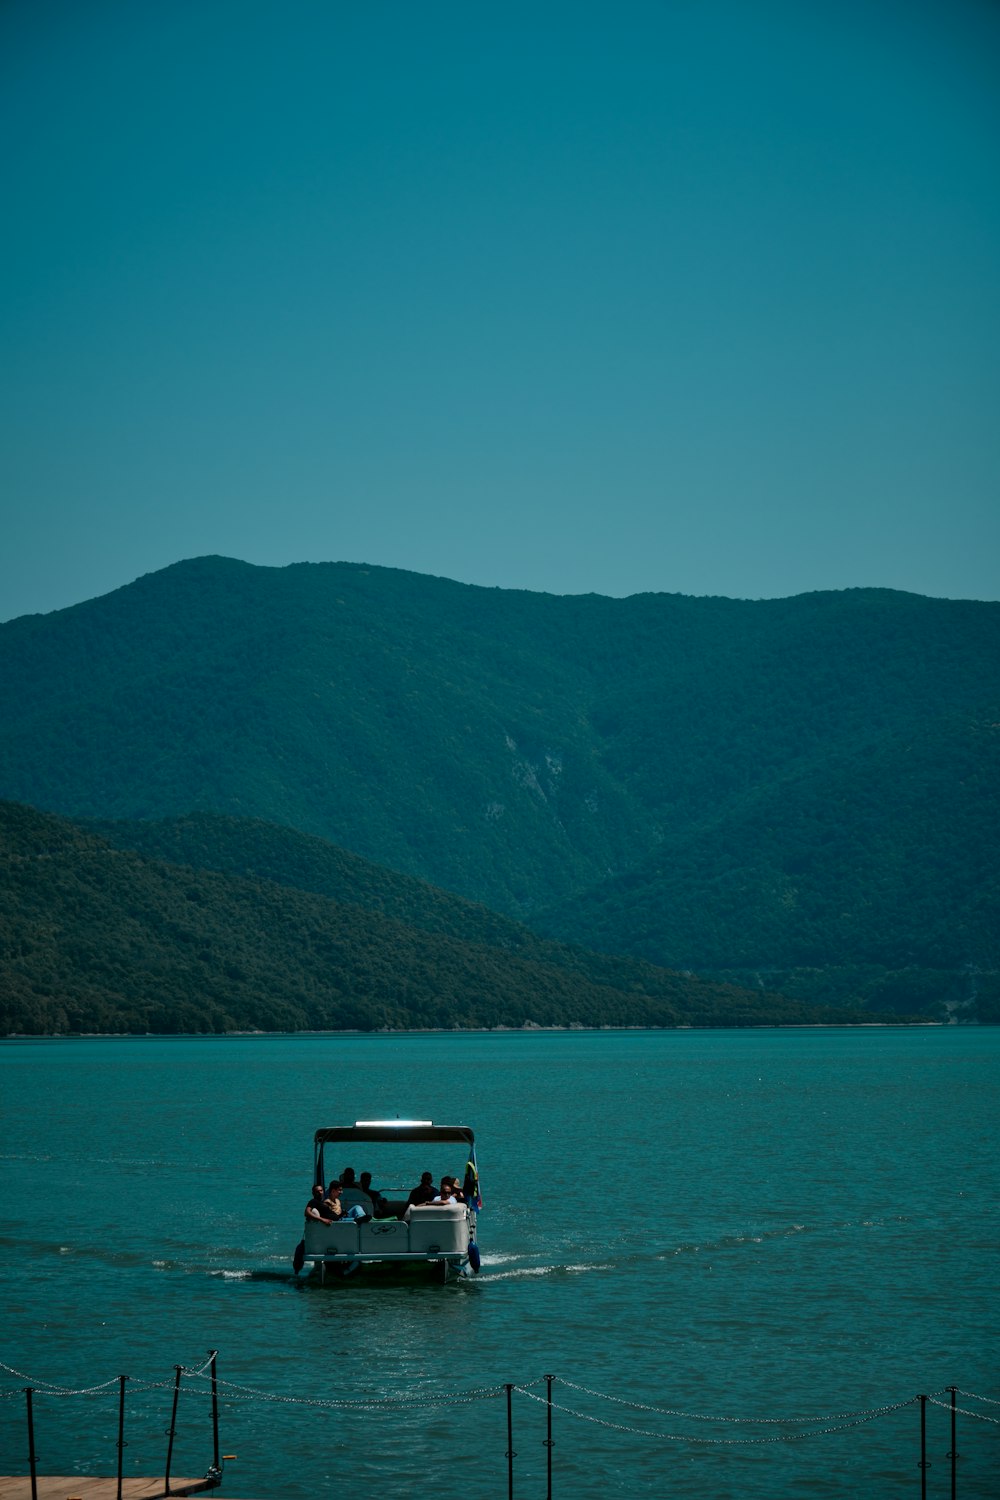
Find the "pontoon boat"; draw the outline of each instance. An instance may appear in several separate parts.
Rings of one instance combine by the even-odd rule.
[[[359,1204],[365,1216],[361,1222],[352,1219],[328,1224],[307,1216],[303,1240],[297,1248],[294,1263],[297,1272],[308,1261],[323,1281],[329,1269],[344,1277],[366,1268],[428,1269],[441,1281],[480,1269],[476,1236],[477,1212],[481,1205],[473,1130],[466,1126],[438,1126],[427,1120],[361,1120],[352,1125],[320,1129],[315,1132],[313,1183],[326,1185],[326,1148],[334,1144],[352,1148],[350,1154],[362,1160],[353,1147],[370,1144],[461,1146],[466,1162],[461,1202],[431,1203],[409,1206],[405,1197],[387,1200],[382,1190],[369,1196],[355,1188],[343,1190],[343,1207]]]

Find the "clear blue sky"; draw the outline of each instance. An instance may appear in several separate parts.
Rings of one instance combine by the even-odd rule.
[[[500,4],[240,0],[7,0],[0,9],[2,399],[0,403],[0,618],[69,605],[185,557],[214,552],[258,562],[361,560],[502,587],[622,594],[648,590],[755,597],[869,584],[958,597],[1000,597],[1000,6],[989,0],[667,0],[651,3]]]

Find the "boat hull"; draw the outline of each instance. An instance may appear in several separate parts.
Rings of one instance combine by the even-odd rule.
[[[310,1262],[323,1277],[329,1268],[339,1274],[384,1267],[403,1274],[431,1270],[441,1279],[452,1273],[465,1275],[470,1265],[469,1246],[474,1240],[474,1218],[466,1204],[445,1204],[413,1207],[405,1219],[376,1219],[366,1223],[340,1222],[328,1225],[312,1219],[306,1223],[303,1262]]]

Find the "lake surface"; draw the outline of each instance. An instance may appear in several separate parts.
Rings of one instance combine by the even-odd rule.
[[[507,1496],[506,1382],[528,1389],[512,1393],[515,1496],[546,1495],[544,1381],[553,1374],[553,1496],[799,1497],[919,1495],[919,1408],[911,1404],[855,1426],[853,1415],[953,1386],[1000,1402],[996,1162],[1000,1029],[956,1028],[30,1041],[1,1044],[3,1333],[0,1414],[0,1472],[27,1473],[23,1377],[78,1389],[128,1374],[126,1473],[163,1473],[174,1365],[196,1368],[218,1347],[220,1377],[252,1391],[222,1387],[223,1496],[302,1500],[333,1484],[448,1497]],[[453,1286],[314,1285],[291,1276],[317,1127],[399,1115],[475,1128],[485,1206],[480,1222],[483,1274]],[[42,1473],[116,1472],[117,1383],[89,1397],[36,1396],[36,1443]],[[1000,1494],[1000,1407],[961,1396],[958,1404],[995,1420],[959,1419],[960,1497]],[[174,1475],[203,1474],[212,1458],[210,1404],[203,1381],[183,1380]],[[948,1414],[928,1405],[929,1495],[950,1494]],[[462,1172],[461,1155],[415,1148],[411,1169]],[[817,1419],[805,1424],[699,1421],[692,1416]]]

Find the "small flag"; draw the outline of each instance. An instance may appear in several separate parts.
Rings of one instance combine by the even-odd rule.
[[[480,1190],[477,1167],[474,1159],[467,1161],[462,1191],[467,1203],[478,1211],[482,1210],[483,1202]]]

